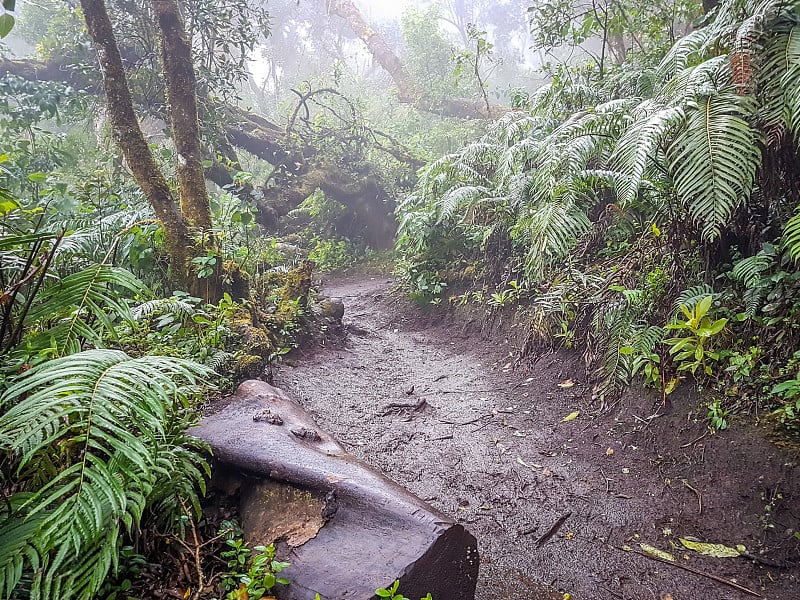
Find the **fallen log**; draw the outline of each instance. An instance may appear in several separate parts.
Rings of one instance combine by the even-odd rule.
[[[415,600],[430,592],[435,600],[473,600],[479,564],[476,539],[463,527],[349,453],[328,434],[320,430],[304,410],[280,390],[260,381],[245,381],[220,412],[205,418],[191,433],[205,440],[212,448],[216,465],[214,484],[230,492],[238,489],[245,537],[254,544],[275,543],[280,555],[293,565],[285,572],[291,583],[279,596],[288,600],[313,600],[318,592],[323,599],[367,600],[376,598],[375,590],[400,580],[400,592]]]

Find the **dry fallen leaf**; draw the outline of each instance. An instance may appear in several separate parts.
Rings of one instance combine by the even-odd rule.
[[[576,384],[575,383],[572,379],[567,379],[557,384],[559,388],[567,389],[572,387]]]
[[[613,449],[609,447],[605,452],[606,456],[611,456],[614,454],[614,450]]]
[[[720,544],[698,542],[679,537],[679,540],[684,547],[704,555],[720,558],[733,558],[738,557],[741,553],[746,551],[745,546],[740,546],[733,548]]]
[[[571,540],[574,536],[574,532],[569,532],[565,534],[564,539],[569,540]]]
[[[552,475],[552,471],[548,470],[550,469],[545,468],[542,472],[542,473],[545,477],[549,477]]]

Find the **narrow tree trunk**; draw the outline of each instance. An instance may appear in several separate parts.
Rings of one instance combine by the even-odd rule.
[[[351,0],[335,0],[329,3],[330,11],[346,20],[356,35],[364,42],[375,59],[391,76],[397,87],[398,95],[401,102],[413,102],[419,99],[419,92],[409,76],[400,59],[377,31],[371,28],[361,14],[359,10]]]
[[[175,202],[168,183],[156,164],[138,123],[118,48],[109,17],[103,0],[80,0],[89,34],[95,47],[103,76],[103,82],[114,137],[126,160],[128,166],[164,228],[167,249],[173,272],[180,284],[189,288],[193,282],[189,262],[193,253],[194,243],[187,223]]]
[[[162,66],[165,77],[167,99],[173,136],[177,154],[177,165],[176,172],[180,193],[181,211],[192,227],[205,231],[203,237],[209,236],[212,225],[208,198],[202,164],[202,153],[200,145],[196,93],[196,82],[190,47],[186,37],[183,23],[176,0],[153,0],[152,4],[161,33],[160,39]]]

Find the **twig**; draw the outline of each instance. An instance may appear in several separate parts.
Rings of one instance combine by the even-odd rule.
[[[742,592],[756,597],[763,598],[761,594],[740,585],[734,582],[719,576],[696,569],[690,566],[671,561],[633,549],[632,552],[643,557],[675,567],[695,574],[734,588]],[[624,549],[616,548],[623,552],[627,552]]]
[[[694,440],[688,443],[681,446],[681,448],[686,448],[690,446],[692,446],[704,438],[708,435],[708,431],[707,431]]]
[[[488,413],[471,420],[463,422],[457,422],[440,419],[437,420],[442,423],[457,426],[463,426],[473,424],[488,417],[492,417],[494,414]]]
[[[536,543],[537,547],[541,548],[548,540],[554,536],[572,514],[573,512],[569,511],[563,515],[541,536],[537,539]]]
[[[198,600],[203,592],[205,586],[204,579],[204,574],[202,564],[201,550],[204,544],[200,544],[193,518],[190,512],[187,508],[183,499],[180,500],[184,513],[188,518],[194,544],[194,548],[190,548],[183,540],[176,536],[175,539],[193,555],[198,579],[196,592],[192,596],[192,600]]]
[[[602,468],[601,467],[600,471],[603,476],[605,480],[606,486],[606,494],[610,494],[610,483],[612,480],[607,477]]]
[[[498,387],[499,388],[483,389],[474,389],[470,390],[460,389],[436,390],[429,390],[435,393],[447,394],[454,393],[463,393],[467,394],[474,393],[487,393],[507,391],[506,388]],[[513,387],[509,389],[514,389]]]
[[[681,479],[683,485],[695,493],[698,499],[699,509],[699,514],[702,514],[703,507],[702,502],[702,496],[700,492],[696,489],[690,485],[686,479]]]
[[[473,433],[478,431],[486,427],[492,423],[492,422],[493,421],[489,420],[475,428],[470,431],[470,433]]]

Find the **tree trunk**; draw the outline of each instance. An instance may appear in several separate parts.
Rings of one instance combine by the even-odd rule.
[[[175,202],[168,183],[156,164],[138,123],[118,48],[109,17],[103,0],[80,0],[88,31],[96,50],[103,78],[103,84],[107,100],[113,135],[135,179],[150,203],[165,232],[166,247],[173,272],[180,285],[188,289],[193,279],[190,270],[190,261],[194,244],[188,225]]]
[[[180,192],[180,205],[182,213],[192,227],[199,229],[204,240],[210,233],[212,223],[202,163],[202,153],[200,145],[196,93],[196,82],[191,54],[191,48],[186,38],[184,26],[175,0],[153,0],[152,4],[161,34],[160,39],[162,67],[165,76],[166,92],[173,137],[177,153],[176,175]]]
[[[178,183],[181,213],[195,230],[195,235],[199,240],[199,250],[203,253],[214,252],[213,227],[202,162],[203,156],[200,141],[196,92],[196,80],[191,53],[191,47],[186,37],[184,25],[176,0],[151,0],[160,32],[160,44],[162,68],[165,78],[166,95],[173,137],[177,154],[176,176]],[[211,274],[201,280],[195,280],[193,293],[210,302],[217,302],[222,296],[222,261],[218,257]]]
[[[350,0],[336,0],[328,3],[332,13],[344,19],[353,31],[365,44],[375,59],[391,77],[397,87],[398,95],[401,102],[413,102],[419,97],[419,92],[404,67],[400,59],[386,42],[380,34],[369,26],[354,3]]]

